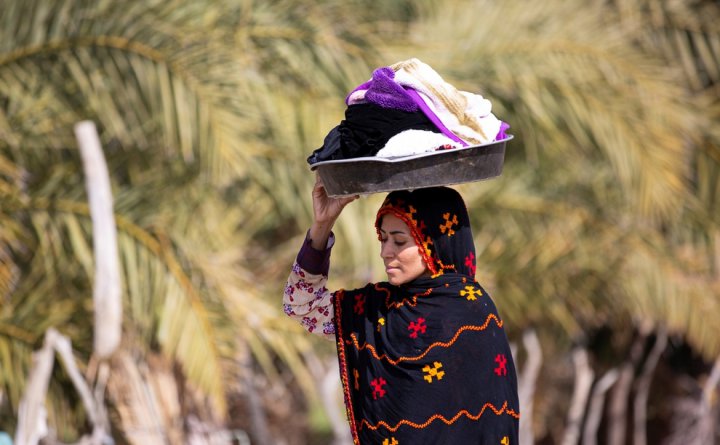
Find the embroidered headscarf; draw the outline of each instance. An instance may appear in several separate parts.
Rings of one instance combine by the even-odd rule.
[[[445,271],[456,272],[474,280],[476,268],[474,244],[468,214],[461,196],[455,190],[445,187],[434,187],[411,191],[396,191],[389,194],[378,211],[375,225],[379,236],[383,215],[392,214],[405,222],[408,226],[423,259],[434,276],[442,275]]]
[[[475,280],[475,251],[468,215],[463,200],[457,192],[446,187],[390,192],[378,212],[375,225],[379,229],[384,215],[393,214],[408,224],[416,245],[431,274],[398,286],[383,282],[350,291],[336,291],[334,302],[337,346],[346,405],[354,442],[358,444],[497,444],[502,445],[517,444],[519,412],[515,369],[501,319],[490,296]]]

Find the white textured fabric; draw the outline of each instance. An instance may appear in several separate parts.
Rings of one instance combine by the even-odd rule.
[[[398,84],[415,89],[426,103],[436,114],[445,126],[453,133],[470,144],[479,144],[492,142],[500,131],[501,121],[491,113],[492,106],[491,102],[480,95],[458,90],[453,86],[443,80],[441,76],[428,65],[417,59],[410,59],[406,61],[396,63],[392,67],[395,72],[395,80]]]
[[[452,140],[443,134],[425,130],[414,130],[412,129],[401,132],[389,139],[385,146],[375,156],[385,158],[407,156],[435,151],[440,147],[447,145],[457,148],[460,144]]]

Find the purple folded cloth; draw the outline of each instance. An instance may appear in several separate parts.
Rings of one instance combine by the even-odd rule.
[[[418,106],[401,85],[394,81],[395,72],[389,67],[381,67],[374,71],[371,80],[355,88],[350,94],[361,89],[366,89],[365,100],[385,108],[390,108],[410,112],[418,111]]]
[[[298,254],[296,261],[301,268],[312,274],[321,274],[327,276],[329,272],[329,263],[332,245],[334,244],[334,234],[331,234],[328,243],[328,247],[324,250],[320,250],[314,249],[311,245],[311,240],[309,237],[309,231]]]
[[[503,121],[501,121],[501,126],[499,131],[495,138],[495,141],[499,141],[507,138],[506,130],[510,128],[509,124]]]
[[[439,131],[454,141],[459,143],[463,146],[469,145],[448,129],[420,96],[413,88],[405,87],[399,84],[394,80],[395,74],[394,70],[389,67],[382,67],[374,70],[371,80],[359,85],[350,92],[346,98],[346,104],[348,104],[352,94],[358,91],[365,90],[364,100],[375,104],[385,108],[397,109],[410,112],[420,110],[429,118]]]

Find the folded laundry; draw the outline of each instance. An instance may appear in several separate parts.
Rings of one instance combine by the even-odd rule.
[[[389,139],[387,143],[375,156],[384,158],[407,156],[436,151],[440,149],[448,149],[457,148],[461,146],[458,142],[454,141],[443,134],[425,130],[405,130]]]
[[[472,144],[480,144],[495,141],[502,123],[491,113],[492,103],[480,95],[458,90],[452,85],[444,81],[441,76],[428,65],[414,58],[391,65],[395,75],[394,80],[402,86],[416,90],[427,104],[449,130],[465,141]]]
[[[397,134],[410,129],[426,130],[437,132],[437,128],[429,118],[421,111],[410,112],[391,108],[386,108],[373,103],[365,103],[348,106],[345,113],[345,119],[326,136],[323,146],[315,150],[306,161],[310,164],[328,160],[345,159],[367,156],[375,156],[379,150],[383,148],[389,139]]]
[[[374,71],[371,80],[362,84],[354,89],[346,99],[348,105],[355,103],[371,102],[386,108],[392,108],[407,111],[416,111],[419,109],[418,105],[403,86],[394,81],[395,72],[389,67],[381,67]],[[351,100],[353,94],[356,96]]]
[[[492,103],[480,95],[459,90],[447,82],[427,64],[414,58],[374,70],[371,79],[359,85],[347,95],[345,119],[326,136],[323,146],[315,150],[307,160],[311,164],[323,161],[371,156],[392,157],[422,153],[434,150],[430,147],[464,147],[484,144],[505,139],[509,125],[499,120],[492,112]],[[411,132],[407,130],[422,130],[422,132]]]

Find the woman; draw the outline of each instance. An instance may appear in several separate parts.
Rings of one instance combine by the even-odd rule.
[[[285,312],[302,323],[307,330],[336,340],[346,407],[355,444],[409,445],[428,444],[517,444],[519,412],[515,369],[502,322],[489,295],[475,280],[475,251],[467,210],[460,195],[450,188],[439,187],[389,193],[377,214],[376,226],[388,280],[358,289],[331,292],[326,289],[330,250],[334,242],[331,230],[343,208],[357,197],[329,199],[319,178],[313,190],[314,221],[290,275],[284,297]]]

